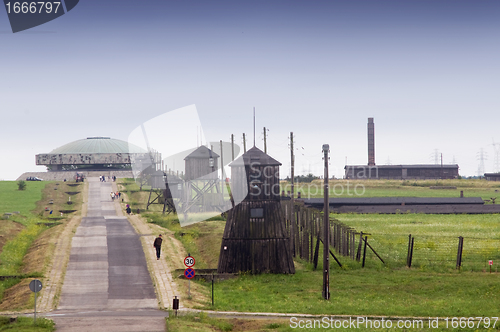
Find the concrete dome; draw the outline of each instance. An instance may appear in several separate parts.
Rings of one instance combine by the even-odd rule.
[[[123,153],[146,153],[146,151],[139,147],[124,141],[107,137],[88,137],[88,138],[79,140],[66,144],[51,151],[50,154],[93,154],[104,153],[108,154]]]
[[[46,154],[39,154],[35,156],[37,165],[46,165],[50,171],[55,171],[81,169],[109,169],[113,168],[118,169],[130,168],[132,163],[135,158],[145,155],[147,152],[139,147],[120,140],[114,139],[107,137],[88,137],[90,138],[75,141],[62,146]]]

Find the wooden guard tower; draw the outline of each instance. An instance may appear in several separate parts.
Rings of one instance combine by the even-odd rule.
[[[168,213],[175,212],[175,204],[174,200],[180,200],[182,194],[183,180],[176,176],[172,174],[167,174],[162,171],[157,171],[149,178],[149,183],[151,187],[147,205],[147,209],[149,209],[149,206],[153,204],[163,204],[163,214]]]
[[[192,212],[205,212],[208,210],[214,211],[221,208],[223,201],[221,189],[219,186],[218,167],[218,161],[219,155],[214,152],[205,146],[201,146],[184,158],[185,162],[185,195],[183,207],[183,213]]]
[[[293,259],[290,247],[291,243],[285,226],[285,219],[282,212],[280,199],[279,176],[279,169],[280,163],[254,146],[240,157],[230,164],[231,168],[232,191],[233,197],[245,197],[242,202],[229,211],[223,237],[218,265],[218,273],[236,273],[242,271],[250,271],[255,274],[260,273],[274,273],[291,274],[295,272]]]

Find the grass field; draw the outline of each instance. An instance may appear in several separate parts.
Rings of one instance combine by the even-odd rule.
[[[60,210],[80,210],[81,194],[76,194],[76,189],[67,185],[67,183],[28,181],[26,190],[19,191],[16,181],[0,181],[0,213],[11,212],[20,212],[10,215],[8,219],[0,220],[0,230],[5,231],[7,236],[0,243],[0,276],[17,276],[17,278],[0,281],[0,310],[11,310],[22,309],[33,303],[32,294],[23,287],[19,287],[34,277],[42,277],[47,259],[46,254],[49,247],[48,243],[52,233],[45,232],[50,228],[64,222],[66,217],[74,215],[70,213],[61,215]],[[32,244],[36,244],[36,248],[31,248]]]
[[[244,275],[238,278],[220,282],[215,285],[215,310],[234,311],[302,313],[328,315],[357,315],[419,317],[442,317],[497,316],[500,303],[497,295],[500,290],[498,282],[498,274],[454,273],[444,273],[438,274],[419,271],[396,271],[388,269],[370,269],[344,270],[332,268],[330,279],[331,300],[327,301],[323,300],[321,295],[322,285],[322,270],[300,269],[293,275]]]
[[[344,257],[339,257],[345,268],[339,268],[331,259],[331,272],[330,281],[332,297],[330,301],[324,301],[321,297],[322,278],[321,265],[322,260],[320,247],[320,266],[315,272],[309,262],[296,261],[297,274],[291,275],[256,275],[244,274],[234,279],[215,283],[215,309],[225,311],[303,313],[329,315],[365,315],[441,317],[470,316],[496,316],[500,301],[496,295],[500,290],[497,273],[470,272],[466,267],[468,259],[464,248],[464,268],[460,272],[453,267],[457,252],[452,252],[447,266],[427,267],[428,261],[419,262],[426,252],[419,256],[419,249],[415,250],[414,267],[410,270],[396,260],[384,267],[373,254],[368,254],[366,268],[361,268],[361,264]],[[455,235],[459,233],[467,237],[476,237],[484,232],[493,238],[498,238],[496,219],[491,216],[450,216],[409,214],[391,216],[346,214],[335,216],[344,223],[371,232],[370,243],[391,261],[390,253],[384,252],[380,243],[374,240],[381,234],[390,233],[401,237],[402,254],[406,259],[407,241],[407,232],[424,235],[439,231],[442,235],[456,239]],[[161,221],[162,217],[157,215],[151,220],[175,231],[185,246],[191,250],[198,268],[216,268],[220,242],[224,221],[204,222],[181,228],[171,216],[168,221]],[[210,284],[196,281],[205,287],[205,297],[210,299]],[[206,302],[202,309],[212,309],[211,304]],[[473,222],[476,227],[467,227]],[[203,233],[212,233],[208,237]],[[419,227],[418,231],[411,227]]]
[[[462,190],[465,197],[480,197],[486,200],[491,200],[491,198],[500,198],[500,183],[482,180],[379,180],[332,180],[328,183],[330,188],[329,193],[330,197],[438,197],[459,197]],[[295,198],[300,191],[302,198],[316,198],[323,197],[323,182],[316,180],[311,183],[299,183],[294,186]],[[291,184],[283,181],[281,183],[281,189],[286,192],[291,190]],[[456,187],[456,189],[430,189],[435,186],[448,187]]]
[[[26,181],[26,190],[21,191],[19,190],[15,181],[0,181],[0,214],[11,213],[18,210],[22,216],[29,216],[36,207],[36,203],[42,199],[42,189],[46,187],[47,182],[39,181]]]
[[[370,214],[334,214],[335,218],[359,231],[370,234],[369,242],[388,265],[394,268],[400,268],[405,266],[408,249],[408,238],[410,233],[415,239],[413,260],[412,267],[439,272],[455,268],[456,262],[459,236],[464,237],[464,246],[462,258],[462,269],[468,271],[478,271],[489,270],[488,262],[492,259],[494,263],[493,270],[495,272],[500,261],[500,214],[465,215],[399,214],[392,215]]]

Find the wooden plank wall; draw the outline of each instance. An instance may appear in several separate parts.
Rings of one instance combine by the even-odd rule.
[[[291,226],[292,222],[296,224],[295,231],[291,245],[292,255],[308,261],[313,261],[314,257],[314,250],[318,235],[323,239],[323,214],[319,210],[312,208],[307,208],[302,204],[296,202],[294,208],[294,216],[291,216],[291,201],[281,201],[287,231],[290,235]],[[335,219],[330,217],[330,246],[338,253],[343,256],[348,257],[354,260],[358,260],[357,256],[359,244],[358,240],[360,233],[353,228],[346,225]]]

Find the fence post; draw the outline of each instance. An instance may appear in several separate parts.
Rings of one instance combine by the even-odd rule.
[[[414,237],[412,237],[411,240],[411,246],[409,260],[409,266],[407,267],[411,268],[412,262],[413,251],[414,245]]]
[[[409,267],[410,267],[410,254],[411,242],[411,238],[412,240],[411,234],[409,234],[409,238],[408,247],[407,257],[406,266]]]
[[[457,257],[456,268],[460,270],[462,260],[463,244],[463,238],[461,235],[459,238],[458,250],[457,253]]]
[[[362,264],[363,269],[365,265],[366,252],[367,242],[367,236],[365,236],[364,241],[365,242],[364,245],[363,257]]]
[[[313,261],[314,269],[315,270],[317,269],[319,256],[319,251],[320,235],[320,231],[318,231],[317,236],[317,240],[315,248]]]
[[[357,261],[359,262],[361,259],[361,250],[362,246],[363,232],[360,232],[360,237],[358,247],[356,258],[356,262]]]
[[[351,259],[354,260],[355,260],[355,233],[356,235],[354,228],[351,233],[351,249],[350,247],[351,255]]]

